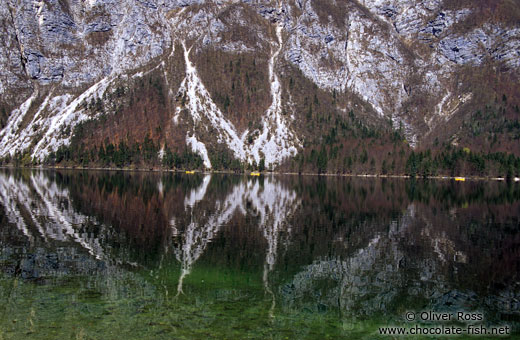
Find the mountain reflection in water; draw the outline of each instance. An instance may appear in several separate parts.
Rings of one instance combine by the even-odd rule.
[[[78,335],[80,330],[93,337],[116,338],[122,334],[108,334],[108,322],[114,322],[126,328],[128,338],[177,336],[190,338],[226,336],[231,322],[235,337],[263,338],[268,335],[277,338],[293,337],[322,338],[326,335],[349,338],[374,334],[377,325],[400,322],[407,310],[466,311],[483,311],[488,322],[495,324],[506,322],[517,329],[520,318],[520,185],[506,183],[431,181],[270,176],[253,178],[230,175],[186,175],[153,173],[3,170],[0,174],[0,266],[2,273],[0,300],[4,306],[0,336],[13,337],[31,330],[53,335],[51,324],[63,328],[62,336]],[[65,310],[81,315],[69,329],[59,324]],[[21,326],[13,320],[31,315],[31,323]],[[42,308],[52,295],[55,309]]]

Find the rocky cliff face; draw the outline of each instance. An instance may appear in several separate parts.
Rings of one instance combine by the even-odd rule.
[[[211,168],[214,155],[224,152],[244,163],[258,163],[262,158],[271,167],[304,151],[307,146],[321,142],[321,136],[313,136],[315,116],[322,130],[352,111],[367,124],[401,131],[411,147],[417,148],[437,142],[469,142],[463,124],[476,109],[505,96],[509,97],[508,110],[518,99],[517,71],[520,64],[520,28],[518,24],[518,1],[481,2],[365,0],[361,1],[328,1],[284,0],[276,1],[104,0],[47,0],[41,1],[7,0],[0,10],[0,103],[1,109],[0,156],[24,154],[41,161],[62,145],[69,145],[80,123],[91,122],[89,131],[77,138],[88,147],[98,147],[106,142],[142,141],[147,135],[161,146],[180,150],[187,147],[201,156],[206,168]]]

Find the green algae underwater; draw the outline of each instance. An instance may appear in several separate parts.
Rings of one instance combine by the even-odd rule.
[[[485,327],[508,325],[514,330],[506,339],[519,339],[520,187],[516,183],[431,181],[283,176],[189,175],[134,172],[4,170],[0,172],[0,339],[418,339],[451,339],[447,336],[384,336],[379,333],[380,326],[412,327],[417,324],[432,327],[442,323],[405,321],[407,311],[482,312]],[[448,324],[466,328],[467,323]],[[458,335],[457,340],[476,337]],[[477,339],[496,339],[480,335]]]

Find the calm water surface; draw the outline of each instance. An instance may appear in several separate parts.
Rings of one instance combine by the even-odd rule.
[[[190,175],[109,172],[23,171],[1,170],[0,175],[0,339],[393,339],[379,335],[378,328],[386,325],[413,326],[404,319],[407,311],[476,312],[484,314],[484,325],[508,325],[515,330],[510,339],[520,339],[520,185],[504,183],[301,177],[267,177],[253,178],[231,175]]]

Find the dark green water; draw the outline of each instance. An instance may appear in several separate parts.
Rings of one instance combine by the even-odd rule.
[[[186,175],[112,172],[18,171],[2,170],[0,176],[0,339],[395,339],[379,334],[379,327],[388,325],[412,327],[417,323],[405,321],[405,313],[428,311],[452,313],[459,311],[482,313],[484,327],[507,325],[514,330],[509,339],[520,339],[520,184],[468,182],[301,177],[249,177],[226,175]],[[447,325],[441,322],[420,322],[424,326]],[[448,323],[466,328],[468,322]],[[466,338],[495,339],[491,336]]]

